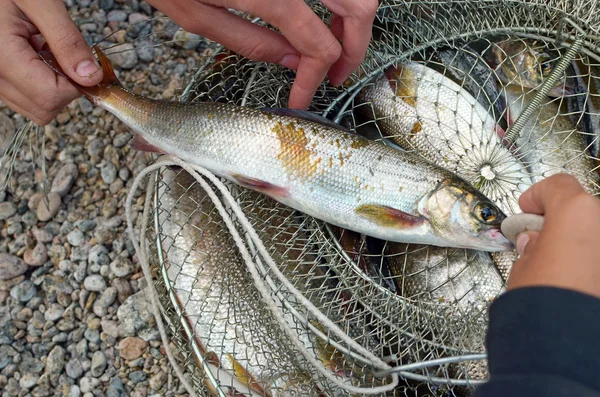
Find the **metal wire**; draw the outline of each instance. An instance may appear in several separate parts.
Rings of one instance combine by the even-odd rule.
[[[600,109],[595,109],[595,68],[600,66],[600,19],[595,1],[538,0],[420,1],[381,1],[367,55],[359,70],[339,88],[321,84],[310,109],[368,137],[414,153],[447,168],[471,182],[508,214],[518,212],[518,196],[531,184],[557,172],[572,172],[591,193],[598,194],[597,150],[599,138],[590,128],[600,117]],[[290,209],[256,193],[230,185],[231,192],[286,279],[353,341],[387,362],[392,367],[381,371],[334,332],[322,326],[257,256],[262,280],[272,291],[271,297],[304,344],[326,367],[354,386],[367,388],[385,384],[387,375],[400,374],[404,383],[385,395],[409,396],[469,395],[474,387],[487,379],[484,338],[487,326],[487,307],[503,290],[515,253],[493,254],[476,251],[385,242],[334,227]],[[221,220],[184,172],[163,169],[156,176],[154,228],[148,235],[155,267],[162,276],[156,281],[175,344],[197,388],[207,395],[226,395],[235,389],[250,395],[349,395],[329,382],[305,360],[263,305]],[[295,73],[279,66],[250,61],[212,44],[210,52],[187,83],[180,100],[186,102],[217,101],[252,107],[285,107]],[[367,90],[383,88],[381,77],[397,64],[417,71],[415,81],[422,84],[435,70],[440,90],[455,87],[457,94],[444,102],[417,90],[412,99],[421,106],[415,115],[386,116],[374,99],[365,97]],[[447,141],[442,145],[427,131],[403,137],[402,129],[389,132],[394,120],[409,123],[438,121]],[[509,87],[531,82],[518,99],[524,103],[521,109],[510,108]],[[463,99],[471,97],[493,118],[490,122],[474,110],[458,107]],[[496,125],[507,134],[477,136],[478,125]],[[328,21],[331,15],[318,1],[309,3],[321,20]],[[432,110],[441,102],[451,111],[452,124]],[[519,58],[535,65],[509,75]],[[415,83],[398,73],[395,85]],[[533,79],[545,64],[551,65],[551,71]],[[283,367],[294,379],[273,373]],[[486,79],[475,72],[488,70]],[[488,90],[495,84],[499,88],[496,94]],[[550,153],[540,157],[540,147]],[[396,103],[408,96],[398,94]],[[525,104],[526,90],[532,93]],[[270,27],[256,18],[254,22]]]

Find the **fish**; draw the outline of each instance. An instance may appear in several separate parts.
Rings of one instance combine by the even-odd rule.
[[[512,38],[507,40],[495,43],[490,56],[490,61],[495,64],[498,77],[504,85],[512,84],[536,90],[552,72],[561,55],[561,51],[556,47],[551,48],[550,44],[533,40]],[[574,81],[565,74],[550,91],[549,95],[553,97],[560,97],[573,94],[575,89]]]
[[[506,108],[504,97],[501,93],[494,70],[490,67],[476,51],[470,48],[468,44],[463,44],[462,46],[456,47],[445,47],[436,49],[432,57],[437,62],[428,62],[426,66],[431,66],[453,80],[456,83],[465,89],[485,108],[488,113],[492,113],[495,121],[500,124],[504,121],[503,115]],[[501,124],[501,128],[506,129]]]
[[[582,125],[588,149],[591,155],[597,159],[600,158],[600,65],[593,63],[588,56],[579,56],[572,63],[575,78],[577,82],[577,86],[575,94],[567,97],[570,119],[576,125]]]
[[[209,369],[229,397],[248,396],[286,397],[300,395],[320,396],[324,389],[331,389],[330,385],[315,378],[301,354],[294,349],[263,301],[226,227],[208,196],[188,173],[164,170],[159,187],[160,211],[159,215],[160,233],[168,276],[184,318],[194,332],[194,336]],[[303,332],[300,336],[302,341],[324,364],[333,373],[351,380],[346,364],[333,353],[328,345]],[[274,257],[284,266],[288,251],[277,247]],[[287,216],[286,208],[270,210],[270,216]],[[218,395],[206,378],[206,385],[213,395]],[[299,258],[293,255],[289,262],[294,262]],[[307,271],[297,266],[296,271]]]
[[[525,167],[508,148],[502,145],[503,132],[494,118],[483,105],[459,85],[439,72],[417,62],[408,62],[390,67],[377,77],[371,85],[365,86],[356,97],[360,104],[355,109],[368,118],[374,119],[382,132],[401,147],[414,153],[429,161],[458,175],[481,191],[495,204],[514,208],[519,206],[514,192],[523,192],[531,186],[531,180]]]
[[[556,99],[546,101],[541,104],[525,124],[515,142],[517,148],[524,163],[529,169],[533,182],[536,183],[552,175],[559,173],[567,173],[573,175],[582,185],[587,192],[592,194],[598,190],[599,177],[595,170],[595,166],[592,160],[586,153],[587,145],[583,136],[576,128],[564,112]],[[531,102],[537,92],[514,85],[509,85],[504,88],[509,111],[508,116],[509,124],[513,124],[521,113]]]
[[[330,224],[387,240],[496,251],[511,250],[512,244],[501,234],[500,225],[505,216],[493,203],[473,186],[450,172],[419,157],[399,151],[353,133],[326,119],[307,112],[287,109],[255,109],[228,104],[207,102],[186,104],[149,99],[132,93],[120,85],[109,62],[100,49],[95,49],[104,71],[103,82],[92,87],[75,86],[94,104],[112,113],[137,134],[131,144],[136,149],[170,154],[202,167],[236,184],[262,193],[290,207]],[[47,53],[41,56],[59,72]]]

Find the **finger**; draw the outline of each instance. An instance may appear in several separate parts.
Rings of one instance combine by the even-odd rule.
[[[9,108],[27,118],[37,123],[37,117],[26,109],[28,108],[26,107],[21,106],[15,102],[4,95],[0,93],[0,101]],[[3,89],[0,88],[0,92],[3,92]]]
[[[316,90],[324,79],[330,67],[339,59],[341,52],[341,45],[321,20],[308,6],[303,0],[289,0],[284,2],[275,0],[250,2],[243,0],[223,0],[218,2],[226,6],[246,12],[251,12],[279,29],[291,44],[301,55],[298,71],[290,94],[289,107],[294,108],[304,109],[309,105]]]
[[[36,0],[22,0],[19,4],[20,9],[26,14],[44,36],[61,67],[69,77],[81,85],[90,86],[98,84],[102,79],[102,72],[100,67],[80,32],[71,19],[62,0],[45,0],[44,5],[44,12],[39,11],[40,4]]]
[[[539,232],[535,231],[526,232],[520,233],[517,237],[516,244],[516,248],[518,252],[521,256],[525,255],[527,251],[526,250],[528,246],[531,249],[536,243],[532,241],[537,239],[539,235]]]
[[[203,4],[193,1],[184,1],[176,2],[156,0],[151,0],[150,3],[169,16],[187,31],[201,35],[217,42],[235,52],[255,61],[262,61],[279,64],[292,69],[297,69],[299,62],[299,54],[285,37],[267,28],[259,26],[243,19],[220,7]]]
[[[336,86],[342,84],[346,79],[360,64],[363,60],[371,38],[373,21],[377,10],[378,2],[373,0],[362,0],[358,2],[350,3],[346,0],[342,1],[338,0],[323,0],[323,3],[331,10],[343,19],[342,53],[340,57],[332,67],[329,72],[329,79],[332,85]]]
[[[331,21],[330,26],[330,30],[334,36],[338,41],[342,41],[344,29],[343,18],[336,14],[334,14]]]
[[[44,125],[53,120],[57,113],[75,98],[79,96],[79,94],[75,89],[75,97],[65,97],[56,105],[55,109],[49,110],[45,110],[28,97],[18,88],[10,82],[5,79],[0,79],[0,92],[2,92],[3,96],[11,105],[10,107],[15,111],[30,119],[40,125]]]
[[[520,234],[517,239],[517,250],[521,257],[515,262],[511,270],[507,283],[507,288],[512,290],[516,286],[520,286],[522,282],[522,278],[521,275],[527,270],[524,267],[531,264],[530,258],[536,247],[539,237],[539,232],[531,231],[529,232],[525,232]]]
[[[558,174],[545,179],[533,185],[519,197],[519,204],[524,213],[544,214],[550,210],[559,209],[562,202],[567,199],[575,196],[579,194],[585,193],[584,189],[574,177],[566,174]]]

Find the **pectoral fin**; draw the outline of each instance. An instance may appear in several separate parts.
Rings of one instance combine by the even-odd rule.
[[[258,383],[254,378],[233,356],[234,355],[227,353],[228,356],[232,364],[234,371],[234,373],[237,379],[244,384],[248,385],[251,389],[259,393],[259,394],[266,395],[264,390]]]
[[[364,218],[368,219],[377,224],[384,227],[408,229],[419,226],[425,222],[425,218],[420,216],[415,216],[393,208],[375,204],[364,204],[359,206],[355,210],[356,214]]]
[[[131,147],[137,151],[148,152],[154,153],[167,154],[159,148],[153,145],[140,135],[135,135],[130,142]]]

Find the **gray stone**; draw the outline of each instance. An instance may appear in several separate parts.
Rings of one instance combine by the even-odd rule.
[[[36,385],[39,379],[39,376],[35,374],[31,373],[24,373],[19,381],[19,384],[22,389],[29,389]]]
[[[45,373],[50,374],[60,374],[63,370],[65,366],[65,351],[63,347],[56,345],[50,352],[46,360]]]
[[[0,220],[4,220],[14,215],[17,211],[17,206],[12,202],[1,202],[0,205]]]
[[[79,174],[78,169],[76,164],[72,163],[67,163],[61,168],[54,179],[52,184],[51,191],[57,193],[63,198],[70,190],[74,182],[77,178]],[[85,99],[84,97],[81,98]]]
[[[84,239],[84,235],[82,231],[78,229],[75,229],[67,235],[67,240],[71,246],[77,246],[81,245]]]
[[[38,217],[35,212],[31,211],[27,211],[22,217],[22,221],[27,225],[32,226],[38,223]]]
[[[44,368],[43,363],[38,359],[34,357],[24,357],[20,363],[19,368],[20,372],[23,373],[29,372],[38,374],[41,373]]]
[[[125,388],[121,380],[118,376],[114,376],[111,380],[111,381],[107,389],[107,396],[110,397],[126,397],[127,395],[125,391]]]
[[[82,393],[87,393],[92,391],[94,387],[93,381],[91,377],[86,376],[82,378],[81,377],[79,384],[80,389]]]
[[[128,35],[134,38],[141,36],[145,36],[149,34],[152,28],[151,24],[147,22],[149,17],[140,13],[133,13],[128,16],[128,20],[129,24],[127,32]]]
[[[119,148],[123,147],[129,142],[131,138],[130,134],[126,132],[123,132],[116,135],[113,140],[113,145],[114,147]]]
[[[18,382],[15,378],[10,378],[7,385],[6,390],[10,396],[16,396],[20,393],[20,388]]]
[[[93,104],[86,98],[82,96],[78,99],[78,103],[79,107],[83,114],[88,114],[92,112],[94,108]],[[79,26],[81,27],[83,31],[83,24]]]
[[[90,231],[94,229],[96,226],[96,221],[92,219],[86,219],[76,223],[76,225],[81,231],[85,233]]]
[[[188,32],[184,30],[178,30],[175,34],[173,38],[175,44],[182,48],[186,50],[194,49],[197,46],[203,41],[202,37],[196,34]]]
[[[129,259],[125,258],[117,257],[110,265],[111,270],[116,277],[125,277],[133,273],[135,269],[134,266]]]
[[[22,259],[16,256],[4,253],[0,253],[0,280],[8,280],[21,275],[25,273],[28,268]]]
[[[35,296],[37,292],[36,288],[34,284],[31,280],[26,280],[11,289],[10,294],[12,298],[20,302],[27,302]]]
[[[83,374],[83,368],[80,361],[77,358],[73,358],[67,362],[65,369],[68,376],[73,379],[79,379]]]
[[[110,184],[114,182],[116,178],[117,172],[115,165],[111,162],[106,161],[101,168],[101,176],[103,180],[106,184]]]
[[[38,243],[34,248],[26,251],[23,258],[25,263],[30,266],[34,267],[38,267],[44,264],[48,259],[48,251],[46,245],[42,243]]]
[[[45,222],[51,219],[57,214],[61,204],[61,198],[59,194],[55,192],[50,192],[48,195],[49,206],[46,206],[45,200],[41,200],[38,206],[36,211],[37,217],[40,221]]]
[[[94,274],[96,275],[90,275],[85,278],[83,283],[86,290],[91,291],[101,292],[105,290],[107,286],[105,281],[103,277],[100,275]]]
[[[77,355],[77,357],[83,360],[86,359],[88,351],[88,346],[87,339],[82,339],[76,344],[75,349],[75,351]]]
[[[167,380],[167,375],[165,372],[161,371],[151,377],[149,381],[149,385],[151,389],[155,391],[159,391],[165,384]]]
[[[66,394],[66,397],[78,397],[82,394],[78,385],[70,385],[69,388],[68,394]]]
[[[100,377],[104,372],[106,368],[107,364],[107,360],[103,351],[97,351],[92,355],[91,366],[90,370],[93,377]]]
[[[52,241],[53,237],[53,235],[48,231],[44,229],[40,229],[34,228],[32,231],[35,238],[38,242],[44,243],[48,243]]]
[[[147,379],[147,375],[145,372],[138,370],[139,371],[134,371],[129,374],[128,378],[134,383],[138,383],[142,382]]]
[[[127,12],[122,10],[113,10],[107,13],[107,21],[110,22],[123,22],[127,20]]]
[[[101,320],[101,327],[104,333],[105,333],[115,338],[119,336],[118,324],[116,321],[108,320]]]
[[[129,297],[119,308],[117,312],[117,316],[125,331],[129,335],[135,335],[140,331],[154,326],[154,319],[152,313],[152,309],[146,291],[142,290],[136,294]]]
[[[85,333],[84,331],[84,336],[89,342],[94,343],[100,343],[101,341],[100,334],[99,330],[95,329],[86,328]]]
[[[108,250],[105,246],[101,245],[96,245],[89,250],[88,261],[90,265],[95,265],[100,266],[109,264],[110,259]]]
[[[0,113],[0,156],[4,154],[10,143],[16,131],[15,125],[11,118],[4,113]]]
[[[101,138],[97,138],[89,142],[87,152],[88,150],[88,153],[91,157],[98,156],[101,154],[104,148],[104,143],[102,139]]]
[[[16,222],[12,224],[7,228],[7,234],[10,235],[14,235],[21,234],[23,231],[23,224],[20,222]]]
[[[111,53],[108,57],[113,64],[121,68],[126,69],[131,69],[137,65],[138,61],[138,56],[134,46],[130,43],[125,43],[119,46],[119,51]]]
[[[108,12],[109,11],[114,7],[114,0],[99,0],[99,5],[101,9]]]
[[[47,308],[45,313],[44,314],[44,318],[48,321],[54,322],[60,319],[62,316],[65,310],[62,306],[56,303],[53,303]]]
[[[130,171],[128,168],[124,167],[122,168],[120,168],[118,174],[120,179],[124,181],[125,183],[130,177]]]
[[[117,291],[115,287],[108,287],[102,294],[100,297],[97,301],[102,307],[107,307],[113,304],[116,299],[117,295]]]
[[[141,61],[150,62],[154,59],[154,44],[146,40],[144,41],[140,41],[137,46],[136,51],[137,49],[138,56]]]

